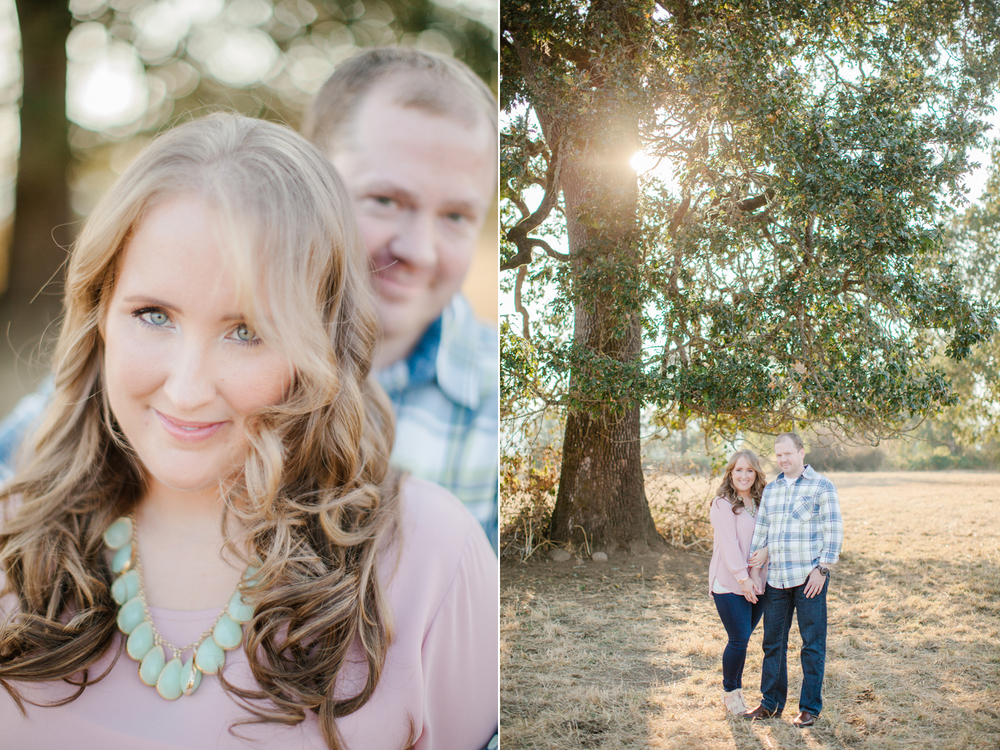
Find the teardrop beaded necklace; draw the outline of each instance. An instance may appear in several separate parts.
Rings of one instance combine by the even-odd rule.
[[[240,589],[253,587],[258,582],[253,577],[259,568],[249,565],[241,578],[241,583],[212,625],[192,643],[179,648],[165,640],[158,632],[151,618],[146,600],[135,532],[134,515],[119,517],[103,534],[105,545],[114,552],[111,568],[118,576],[112,584],[111,593],[119,608],[116,625],[127,636],[126,651],[132,659],[139,662],[139,676],[143,683],[155,688],[164,699],[174,700],[183,695],[191,695],[200,685],[203,674],[215,674],[224,665],[227,651],[237,648],[242,641],[243,625],[253,618],[253,608],[243,600]],[[166,659],[164,646],[174,654],[170,660]],[[181,660],[186,652],[192,652],[188,660]]]

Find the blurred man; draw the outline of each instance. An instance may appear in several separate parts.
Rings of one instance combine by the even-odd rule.
[[[378,377],[393,401],[398,420],[392,459],[396,465],[451,490],[481,522],[495,548],[497,543],[498,436],[498,342],[496,330],[477,322],[459,291],[469,269],[481,229],[496,192],[498,153],[498,108],[491,91],[467,66],[453,59],[404,48],[370,49],[343,63],[320,90],[302,129],[331,159],[351,191],[364,241],[370,255],[383,331],[375,358]]]
[[[353,197],[363,238],[370,256],[383,334],[375,354],[377,377],[392,399],[398,422],[392,462],[419,477],[435,482],[452,491],[481,522],[495,549],[497,542],[498,438],[498,341],[495,329],[479,323],[459,291],[471,263],[480,232],[497,188],[498,109],[491,91],[463,62],[406,48],[368,49],[340,65],[319,93],[302,130],[336,165]],[[0,427],[0,461],[9,466],[11,454],[48,398],[44,389],[25,398]]]

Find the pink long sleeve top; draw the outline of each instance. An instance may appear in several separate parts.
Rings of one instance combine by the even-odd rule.
[[[755,525],[755,518],[744,508],[734,514],[732,504],[725,498],[720,496],[713,500],[710,511],[710,518],[714,532],[713,553],[709,569],[709,589],[713,590],[716,579],[727,592],[742,595],[743,591],[739,581],[748,577],[754,582],[756,591],[762,594],[766,580],[767,564],[758,569],[749,568],[747,563]]]
[[[498,724],[498,562],[479,524],[454,497],[435,485],[412,479],[404,483],[400,540],[380,559],[379,570],[384,581],[395,633],[376,692],[360,710],[336,722],[346,747],[355,750],[401,750],[413,725],[416,750],[477,750],[487,745]],[[234,722],[249,715],[224,692],[216,676],[205,676],[196,693],[168,702],[139,680],[137,663],[123,653],[105,679],[88,687],[78,699],[61,707],[44,708],[26,704],[27,716],[22,718],[8,694],[0,688],[0,746],[5,750],[110,750],[114,748],[149,750],[256,748],[262,750],[316,749],[325,747],[314,717],[292,727],[270,724],[240,725],[230,734]],[[173,611],[151,608],[151,616],[165,639],[174,643],[190,643],[212,624],[219,611]],[[255,687],[241,647],[227,653],[225,678],[243,687]],[[19,683],[27,697],[49,701],[70,693],[63,682],[28,685]],[[109,652],[91,671],[99,675],[115,657]],[[347,675],[348,685],[361,678],[360,673]],[[10,596],[1,603],[10,607]]]

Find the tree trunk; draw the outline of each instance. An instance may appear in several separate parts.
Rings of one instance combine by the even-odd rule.
[[[574,339],[597,357],[625,363],[635,363],[641,355],[641,333],[638,312],[615,287],[643,263],[637,228],[638,196],[637,178],[628,161],[638,148],[638,118],[628,116],[629,109],[616,90],[609,90],[594,98],[594,116],[574,125],[577,137],[568,134],[561,181],[566,213],[575,302]],[[554,541],[572,541],[593,551],[662,542],[652,520],[644,490],[640,445],[639,406],[623,409],[609,402],[585,410],[569,408],[564,440],[559,489],[549,534]],[[570,390],[580,389],[578,372],[571,373]]]
[[[71,16],[65,0],[18,0],[17,9],[21,32],[24,81],[21,111],[21,143],[9,277],[10,282],[4,306],[12,310],[34,301],[42,317],[60,308],[62,289],[60,269],[66,257],[66,249],[73,236],[70,219],[67,185],[67,171],[71,156],[68,141],[68,124],[65,112],[66,90],[66,41],[71,25]]]

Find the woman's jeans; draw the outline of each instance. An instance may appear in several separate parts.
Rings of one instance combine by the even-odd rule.
[[[727,692],[742,688],[742,679],[748,642],[753,631],[760,620],[763,612],[763,597],[759,595],[756,603],[749,602],[743,595],[712,593],[718,612],[729,638],[723,654],[723,687]]]
[[[827,629],[827,592],[830,579],[826,579],[820,593],[809,599],[804,594],[805,584],[786,589],[766,585],[763,643],[764,654],[761,681],[761,706],[767,710],[781,712],[786,703],[788,679],[787,672],[787,646],[793,615],[797,617],[802,642],[801,661],[803,676],[798,709],[819,716],[822,709],[821,689],[824,677]]]

